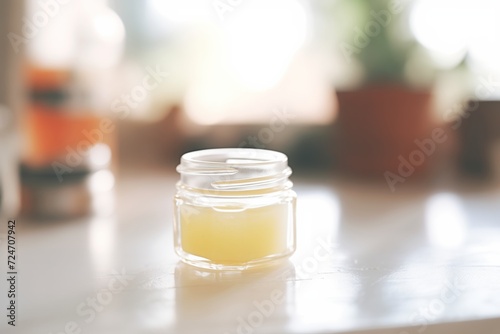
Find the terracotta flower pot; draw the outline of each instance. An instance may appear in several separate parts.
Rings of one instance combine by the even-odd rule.
[[[431,93],[411,90],[399,86],[386,85],[382,86],[370,86],[354,91],[337,93],[339,108],[338,124],[339,128],[339,138],[338,161],[342,170],[360,175],[375,176],[382,175],[386,171],[396,172],[401,163],[400,156],[407,159],[412,151],[419,148],[415,145],[415,140],[420,140],[428,136],[431,130]],[[421,172],[428,164],[427,157],[425,162],[415,167],[415,172]]]

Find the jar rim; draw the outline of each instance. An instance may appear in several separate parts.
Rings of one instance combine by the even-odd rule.
[[[176,167],[181,176],[181,183],[193,188],[202,189],[224,190],[263,189],[286,185],[291,174],[291,170],[288,166],[288,159],[285,154],[271,150],[244,148],[221,148],[217,149],[210,149],[190,152],[185,154],[181,157],[181,164]]]
[[[182,155],[181,160],[181,164],[184,162],[199,164],[218,165],[228,165],[235,164],[247,166],[281,163],[287,162],[288,159],[286,155],[280,152],[262,149],[244,148],[218,148],[216,149],[208,149],[189,152]],[[225,156],[229,157],[224,161],[214,161],[213,157],[221,156]]]

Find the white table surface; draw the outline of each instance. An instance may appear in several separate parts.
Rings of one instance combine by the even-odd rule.
[[[165,172],[122,173],[116,188],[117,211],[113,215],[71,221],[42,223],[17,218],[18,286],[17,327],[7,326],[5,312],[7,286],[3,278],[0,284],[2,307],[0,333],[76,333],[108,334],[117,333],[335,333],[339,332],[411,334],[416,333],[500,333],[500,187],[484,187],[472,191],[460,186],[443,190],[407,185],[392,194],[384,184],[358,184],[339,179],[295,182],[298,195],[298,249],[290,260],[277,267],[241,273],[202,271],[180,263],[173,251],[172,224],[172,201],[176,176]],[[7,219],[2,219],[0,271],[6,272],[5,227]],[[99,296],[94,315],[86,303]],[[121,291],[109,292],[110,283],[113,289],[123,286]]]

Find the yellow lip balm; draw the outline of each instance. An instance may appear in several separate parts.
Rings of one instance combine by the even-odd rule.
[[[181,163],[177,168],[182,178],[177,185],[178,190],[175,199],[175,214],[174,235],[176,252],[185,263],[208,269],[235,269],[240,270],[264,264],[271,261],[291,255],[295,249],[295,208],[296,196],[289,178],[291,170],[288,166],[287,157],[282,153],[266,150],[237,148],[239,149],[216,149],[191,152],[182,156]]]

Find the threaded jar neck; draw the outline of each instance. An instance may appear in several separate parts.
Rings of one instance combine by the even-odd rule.
[[[176,167],[181,176],[180,186],[195,189],[229,193],[246,191],[289,188],[291,184],[289,177],[292,172],[288,165],[288,160],[285,154],[269,150],[242,148],[223,148],[219,149],[211,149],[191,152],[184,154],[181,158],[181,163]]]

